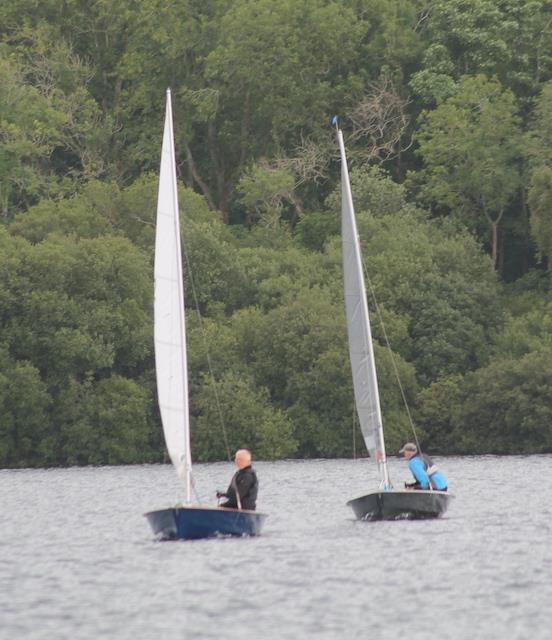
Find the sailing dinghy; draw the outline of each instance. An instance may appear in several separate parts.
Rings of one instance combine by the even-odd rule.
[[[192,467],[190,439],[185,314],[178,199],[171,100],[171,91],[167,89],[165,122],[161,156],[155,246],[155,268],[154,337],[158,398],[166,445],[172,462],[185,488],[185,504],[149,512],[145,514],[154,533],[159,539],[195,539],[213,537],[219,535],[259,535],[266,515],[248,510],[192,505]]]
[[[392,488],[388,473],[381,411],[364,278],[362,259],[350,184],[342,131],[337,129],[341,161],[342,210],[342,250],[345,306],[348,334],[348,340],[354,390],[355,403],[363,436],[371,459],[377,464],[380,478],[379,490],[348,501],[358,519],[367,520],[421,519],[439,517],[445,512],[452,496],[446,492],[431,490],[397,490]]]

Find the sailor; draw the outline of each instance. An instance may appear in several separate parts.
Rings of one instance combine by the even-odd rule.
[[[440,491],[447,491],[447,482],[445,477],[438,469],[427,455],[418,453],[418,448],[416,444],[408,442],[400,449],[399,454],[402,454],[408,462],[408,466],[415,479],[415,483],[405,483],[405,489],[424,490],[432,489]]]
[[[220,505],[222,507],[255,510],[258,490],[258,480],[256,474],[251,465],[251,454],[249,450],[245,449],[239,449],[235,455],[235,464],[238,470],[234,475],[226,492],[221,492],[217,491],[216,496],[218,498],[224,497],[228,499]]]

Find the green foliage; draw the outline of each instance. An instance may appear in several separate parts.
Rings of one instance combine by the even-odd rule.
[[[533,295],[533,300],[529,308],[518,314],[509,314],[500,333],[496,338],[494,350],[497,356],[503,358],[518,359],[529,353],[544,350],[552,350],[552,301],[546,302],[539,298],[535,299]]]
[[[447,48],[443,44],[433,43],[426,50],[423,57],[423,63],[424,69],[414,73],[410,82],[410,86],[415,94],[419,96],[424,104],[440,104],[453,95],[456,91],[456,83],[454,79],[454,65],[450,58]]]
[[[336,235],[339,230],[339,222],[337,217],[332,214],[325,214],[315,213],[303,217],[295,227],[295,233],[299,243],[310,250],[321,251],[329,237]]]
[[[43,200],[23,214],[16,216],[9,226],[10,233],[23,237],[35,244],[45,240],[49,234],[73,235],[79,238],[95,238],[106,235],[126,237],[135,245],[143,249],[153,256],[155,229],[155,213],[158,182],[158,177],[147,173],[124,190],[114,182],[89,181],[79,193],[70,198],[62,200]],[[194,224],[213,224],[219,236],[231,237],[229,231],[220,225],[220,217],[209,210],[203,198],[186,188],[179,188],[179,199],[183,216],[183,227],[187,226],[189,220]]]
[[[264,310],[270,310],[293,301],[299,294],[302,288],[308,289],[315,287],[322,286],[327,279],[325,271],[327,267],[322,256],[311,256],[292,245],[288,233],[288,246],[284,247],[252,249],[248,247],[240,250],[240,261],[247,275],[248,284],[244,298],[247,302],[247,306],[258,306]]]
[[[488,211],[490,216],[504,209],[519,183],[515,163],[519,156],[519,136],[513,96],[502,89],[498,82],[479,76],[475,78],[464,77],[458,86],[457,93],[433,111],[427,112],[418,135],[420,153],[426,165],[426,182],[421,192],[422,197],[453,209],[458,208],[467,213],[478,214]]]
[[[50,195],[50,190],[54,188],[54,181],[50,167],[43,169],[44,162],[52,153],[54,148],[60,143],[63,118],[35,88],[26,84],[21,69],[8,58],[4,49],[0,48],[0,112],[2,116],[0,123],[0,138],[2,142],[0,149],[0,214],[6,218],[10,209],[17,203],[24,205],[34,202],[41,196]]]
[[[255,216],[248,215],[249,220],[256,218],[266,226],[273,227],[279,224],[284,201],[293,199],[294,177],[287,169],[273,169],[256,165],[248,172],[244,174],[238,183],[237,190],[240,195],[240,200],[249,211],[255,211]]]
[[[342,309],[331,303],[327,291],[319,289],[302,289],[294,299],[263,314],[249,309],[236,316],[235,330],[238,337],[238,356],[253,372],[258,383],[268,388],[274,404],[286,410],[296,430],[296,438],[300,443],[299,454],[305,456],[326,456],[339,454],[344,448],[344,435],[346,451],[350,448],[349,427],[352,411],[350,391],[350,380],[345,343],[345,329]]]
[[[356,212],[364,212],[376,216],[381,216],[391,213],[397,213],[406,206],[406,193],[404,187],[393,181],[382,168],[373,166],[365,166],[353,169],[350,173],[351,190],[354,195],[354,204]],[[341,209],[341,191],[337,188],[326,200],[326,206],[337,214]]]
[[[90,94],[87,87],[91,72],[63,40],[57,40],[50,29],[43,27],[35,30],[24,29],[11,38],[11,47],[0,44],[0,178],[0,213],[6,218],[10,211],[25,209],[45,196],[58,196],[74,192],[80,181],[107,174],[108,168],[106,160],[112,128],[111,118],[104,115]]]
[[[284,141],[294,130],[303,129],[306,122],[311,123],[319,131],[324,126],[330,105],[342,102],[342,94],[347,77],[342,71],[354,69],[350,61],[358,59],[357,47],[361,44],[366,25],[356,19],[354,13],[341,3],[310,0],[299,3],[292,0],[261,0],[253,5],[246,0],[233,3],[220,22],[219,41],[215,49],[208,55],[206,70],[208,77],[220,87],[223,99],[220,117],[237,110],[248,134],[244,141],[242,131],[233,131],[222,121],[220,125],[220,134],[238,142],[237,150],[244,144],[262,144],[266,150],[266,142]]]
[[[12,372],[5,380],[2,391],[6,424],[2,433],[11,433],[11,440],[2,447],[5,464],[29,464],[125,462],[149,457],[143,445],[149,432],[148,395],[132,380],[123,381],[122,375],[139,376],[143,374],[151,359],[151,294],[148,263],[141,251],[124,238],[96,238],[77,241],[69,236],[52,235],[35,245],[8,236],[2,229],[0,246],[3,268],[0,274],[0,287],[2,302],[2,325],[0,343],[11,358],[3,370]]]
[[[521,183],[521,177],[519,165],[521,154],[521,135],[514,96],[496,81],[487,79],[483,76],[469,77],[465,76],[459,82],[456,93],[432,111],[425,113],[417,136],[419,151],[426,167],[416,175],[416,182],[421,185],[420,194],[422,201],[435,204],[455,213],[476,229],[485,223],[491,233],[493,263],[498,266],[498,242],[497,229],[506,209],[514,197]]]
[[[52,401],[45,384],[40,378],[39,371],[28,362],[19,362],[11,360],[0,343],[0,463],[1,467],[38,466],[53,461],[52,450],[53,444],[50,430],[51,426],[49,412]]]
[[[90,380],[80,384],[74,382],[63,392],[67,395],[62,399],[62,403],[73,402],[73,411],[69,410],[64,421],[59,415],[60,438],[62,445],[62,459],[67,464],[121,464],[147,460],[153,457],[147,450],[149,436],[148,411],[149,400],[144,389],[133,381],[116,375],[102,380],[95,384]]]
[[[430,11],[417,0],[250,0],[112,1],[2,0],[0,14],[0,465],[123,463],[161,459],[163,444],[156,407],[152,346],[152,272],[158,166],[165,88],[172,88],[185,264],[186,307],[200,310],[187,314],[195,457],[206,460],[226,457],[210,373],[216,379],[230,447],[249,446],[257,457],[351,455],[357,437],[343,310],[336,145],[327,117],[336,112],[348,136],[352,185],[367,273],[379,305],[369,296],[388,450],[409,437],[410,428],[394,378],[396,365],[426,449],[443,452],[550,450],[546,432],[550,337],[550,232],[552,147],[552,44],[547,0],[433,0]],[[393,128],[390,97],[405,105],[401,152],[378,169],[359,162],[367,156],[365,139],[388,140]],[[499,275],[528,274],[504,289],[473,236],[490,250]],[[382,316],[396,363],[392,364],[378,315]],[[411,194],[432,209],[431,216],[415,208]],[[407,185],[397,182],[408,171]]]
[[[552,38],[548,24],[549,5],[547,0],[475,0],[468,2],[464,0],[436,0],[422,25],[422,38],[431,44],[424,56],[422,70],[414,74],[411,85],[427,104],[434,102],[438,103],[452,95],[453,83],[464,75],[484,74],[498,77],[503,84],[524,98],[537,94],[539,82],[550,79],[552,72]]]
[[[552,259],[552,165],[539,167],[533,173],[528,195],[528,202],[531,214],[530,221],[530,226],[531,234],[539,252],[541,258]]]
[[[243,310],[232,317],[231,335],[235,338],[232,348],[238,370],[250,373],[259,387],[268,389],[272,403],[283,410],[295,428],[295,437],[299,444],[298,454],[304,456],[352,455],[351,433],[353,412],[352,384],[345,337],[345,324],[341,300],[333,303],[329,290],[298,288],[288,301],[264,312],[257,309]],[[394,382],[394,372],[385,352],[378,352],[378,365],[381,369],[381,383],[382,403],[390,418],[389,435],[393,444],[404,438],[406,420],[397,386]],[[412,369],[397,357],[407,393],[412,396],[416,384]]]
[[[466,372],[484,363],[488,356],[490,336],[501,321],[496,279],[488,262],[481,254],[475,242],[467,233],[457,231],[453,225],[439,225],[426,219],[422,214],[411,207],[407,207],[401,211],[378,218],[358,213],[358,223],[368,280],[369,295],[368,302],[372,309],[374,336],[382,341],[382,332],[376,317],[370,287],[374,292],[386,324],[392,347],[405,359],[414,363],[419,380],[425,385],[444,375]],[[340,260],[340,246],[328,249]]]
[[[121,371],[133,370],[137,363],[141,363],[150,355],[150,336],[142,329],[150,316],[148,307],[151,299],[147,265],[140,251],[123,239],[86,240],[75,242],[68,238],[55,237],[33,247],[28,247],[26,255],[21,255],[19,287],[17,293],[18,303],[7,318],[7,334],[19,358],[28,358],[41,369],[62,377],[66,375],[82,376],[87,372],[99,372],[114,367]]]
[[[456,417],[465,401],[465,395],[463,391],[463,378],[459,375],[454,375],[447,377],[441,378],[420,391],[417,400],[417,409],[415,414],[416,424],[422,427],[427,435],[422,443],[424,450],[428,448],[433,453],[458,453],[463,450],[461,445],[462,431],[456,432],[454,425],[458,422]]]
[[[195,416],[192,427],[192,445],[198,460],[216,460],[226,457],[225,439],[227,439],[230,452],[245,447],[254,451],[258,459],[290,457],[297,448],[297,443],[294,439],[292,425],[286,415],[280,410],[271,406],[268,390],[259,386],[251,379],[229,372],[216,383],[216,397],[210,384],[204,384],[199,393],[193,400]]]
[[[550,451],[552,446],[550,435],[550,404],[546,399],[552,383],[552,370],[550,366],[552,351],[552,303],[545,304],[533,296],[533,302],[519,313],[507,317],[502,330],[497,336],[492,358],[487,365],[462,377],[454,376],[436,381],[419,394],[417,420],[423,426],[436,450],[452,453],[489,453],[506,454]]]
[[[543,85],[541,92],[536,101],[535,107],[528,132],[526,136],[526,145],[525,152],[528,157],[531,166],[535,167],[546,166],[552,168],[552,80]]]
[[[247,289],[247,277],[239,261],[237,250],[232,244],[232,238],[227,228],[220,223],[200,223],[186,222],[183,230],[186,259],[186,273],[185,277],[186,305],[193,309],[197,308],[205,315],[216,314],[219,307],[228,313],[243,304],[244,293]]]
[[[503,454],[538,453],[552,453],[552,433],[550,429],[552,410],[549,399],[552,393],[552,353],[548,348],[528,353],[518,360],[504,359],[494,360],[486,367],[467,376],[463,390],[463,401],[455,421],[456,432],[462,434],[460,452],[471,452]]]

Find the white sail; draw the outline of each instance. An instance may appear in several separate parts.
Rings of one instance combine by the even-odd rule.
[[[158,398],[167,449],[179,476],[186,485],[186,503],[191,501],[191,465],[185,320],[178,198],[171,101],[171,91],[167,89],[166,111],[160,169],[155,246],[155,266],[154,337]]]
[[[389,487],[382,420],[367,300],[366,295],[361,254],[342,132],[338,129],[338,139],[341,157],[342,223],[342,245],[345,309],[347,322],[349,350],[354,390],[355,402],[362,433],[371,458],[378,463],[382,483],[385,488]]]

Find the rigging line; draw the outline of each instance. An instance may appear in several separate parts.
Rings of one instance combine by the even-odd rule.
[[[356,409],[354,405],[353,407],[352,420],[352,434],[353,456],[353,460],[356,460]]]
[[[184,242],[182,249],[186,262],[187,272],[191,286],[194,302],[202,337],[211,381],[215,398],[215,402],[220,422],[222,433],[227,455],[228,461],[232,460],[229,444],[217,387],[207,343],[203,321],[199,309],[198,298],[186,247]]]
[[[242,508],[242,504],[241,499],[237,485],[236,474],[232,477],[231,484],[235,491],[238,508],[240,511]]]
[[[201,504],[203,502],[202,501],[199,495],[195,484],[195,480],[192,474],[191,477],[191,481],[192,489],[194,493],[197,503]]]
[[[394,372],[400,391],[407,415],[414,437],[416,445],[421,455],[422,451],[418,439],[417,433],[411,414],[399,373],[394,354],[391,348],[390,343],[383,319],[368,272],[363,257],[362,260],[363,268],[366,282],[367,282],[371,297],[383,332],[384,340],[389,352]]]

